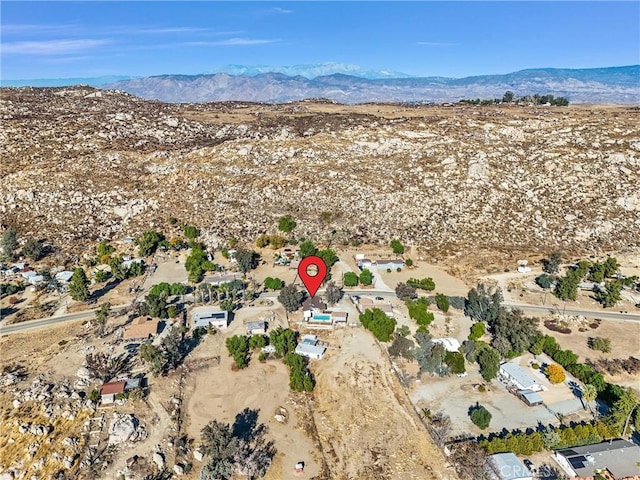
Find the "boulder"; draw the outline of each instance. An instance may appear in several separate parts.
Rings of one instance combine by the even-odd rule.
[[[178,475],[184,475],[184,468],[182,465],[178,464],[177,464],[173,466],[173,471]]]
[[[92,372],[87,368],[85,367],[80,367],[77,372],[76,376],[83,380],[90,380],[93,376]]]
[[[202,452],[199,450],[197,449],[193,451],[193,456],[195,460],[199,461],[203,461],[204,456]]]
[[[138,420],[133,414],[122,414],[114,413],[108,433],[109,433],[108,444],[115,445],[126,442],[133,437],[139,424]]]
[[[152,459],[154,463],[155,463],[159,470],[163,469],[165,464],[165,460],[163,454],[159,452],[155,452],[153,455]]]

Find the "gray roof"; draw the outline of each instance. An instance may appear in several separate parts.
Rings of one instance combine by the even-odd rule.
[[[540,385],[539,382],[529,375],[523,368],[518,365],[510,362],[506,362],[500,365],[500,369],[505,372],[518,383],[524,387],[528,387],[535,384]]]
[[[254,321],[252,322],[248,322],[244,325],[248,330],[259,329],[265,329],[266,327],[266,322],[264,321]]]
[[[311,345],[306,343],[301,343],[296,346],[295,353],[302,355],[306,354],[315,356],[318,355],[322,356],[327,348],[314,345]]]
[[[543,398],[536,392],[529,390],[518,390],[518,395],[525,398],[528,403],[532,405],[535,404],[543,403]]]
[[[493,470],[500,480],[532,479],[532,474],[516,456],[514,453],[507,453],[494,454],[488,457],[488,462],[493,465]]]
[[[559,450],[555,453],[564,456],[571,465],[578,476],[592,476],[595,469],[607,469],[616,479],[620,479],[636,475],[640,475],[640,467],[637,462],[640,462],[640,447],[632,443],[622,439],[612,440],[613,441]]]
[[[194,312],[192,315],[193,321],[206,320],[211,320],[228,319],[228,312],[223,310],[218,310],[214,311],[210,310],[206,310],[204,311]]]

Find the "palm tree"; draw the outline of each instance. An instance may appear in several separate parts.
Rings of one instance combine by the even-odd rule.
[[[586,384],[582,391],[582,397],[586,405],[584,406],[588,407],[590,412],[593,413],[591,407],[591,403],[596,399],[597,395],[597,390],[595,386],[590,384]]]

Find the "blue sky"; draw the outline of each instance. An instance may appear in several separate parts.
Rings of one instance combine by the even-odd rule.
[[[89,77],[107,75],[154,75],[166,73],[198,74],[228,64],[257,65],[289,65],[333,62],[354,64],[373,69],[389,69],[416,75],[457,77],[508,72],[537,67],[580,68],[640,64],[640,2],[626,2],[438,2],[328,2],[54,2],[2,1],[1,22],[1,78],[8,79]]]

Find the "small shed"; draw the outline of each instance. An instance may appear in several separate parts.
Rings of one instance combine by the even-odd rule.
[[[246,322],[245,326],[247,330],[247,334],[251,335],[258,334],[265,334],[267,330],[267,323],[264,321],[255,321],[253,322]]]
[[[101,400],[101,404],[109,404],[115,402],[115,396],[118,394],[124,393],[126,384],[126,380],[121,380],[119,381],[111,382],[103,384],[100,390]]]

